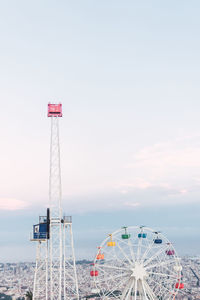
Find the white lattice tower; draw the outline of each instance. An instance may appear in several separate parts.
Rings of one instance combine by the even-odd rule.
[[[63,276],[64,282],[64,298],[65,300],[74,299],[79,299],[79,296],[78,283],[76,270],[75,257],[73,239],[72,222],[72,218],[68,216],[64,216],[63,221],[63,236],[64,256],[64,278]]]
[[[78,288],[73,241],[72,228],[72,223],[70,217],[62,217],[61,196],[62,198],[61,183],[60,154],[59,133],[59,125],[58,118],[62,116],[62,109],[61,104],[49,104],[48,116],[51,117],[51,136],[50,159],[50,173],[49,188],[50,210],[50,300],[56,300],[78,298]]]
[[[50,212],[50,217],[53,221],[53,219],[58,220],[60,221],[62,217],[61,200],[61,179],[60,158],[60,153],[59,132],[59,126],[58,117],[53,117],[52,115],[51,120],[51,131],[50,152],[50,169],[49,186],[49,190]]]
[[[46,239],[47,240],[39,241],[37,242],[36,255],[36,264],[34,278],[33,298],[33,300],[43,300],[48,299],[48,240]]]
[[[62,226],[61,219],[62,221],[61,200],[61,183],[60,160],[59,135],[59,129],[58,116],[51,118],[51,135],[50,158],[50,168],[49,189],[50,211],[50,299],[53,300],[61,299],[62,293],[62,243],[63,245],[62,236]]]
[[[47,229],[45,237],[43,231],[35,234],[33,240],[38,242],[37,248],[36,263],[34,282],[33,300],[60,300],[79,299],[79,295],[75,259],[73,239],[72,228],[72,221],[71,217],[62,216],[62,211],[61,200],[62,196],[61,185],[60,150],[59,135],[59,117],[62,117],[62,104],[48,104],[48,117],[51,117],[51,131],[50,154],[50,166],[49,189],[50,214],[49,223],[49,233]],[[43,223],[34,226],[34,230],[38,226]]]

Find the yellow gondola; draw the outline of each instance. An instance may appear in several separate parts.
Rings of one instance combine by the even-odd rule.
[[[110,240],[111,241],[107,242],[107,246],[111,247],[116,246],[116,244],[112,239],[112,234],[109,234]]]

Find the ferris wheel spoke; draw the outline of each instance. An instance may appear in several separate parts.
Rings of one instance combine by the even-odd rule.
[[[151,281],[153,281],[156,287],[157,286],[158,286],[162,289],[160,290],[164,289],[169,293],[171,293],[171,290],[170,290],[162,284],[162,286],[158,281],[154,280],[151,276]]]
[[[168,265],[164,266],[163,265],[163,270],[164,268],[166,272],[170,272],[171,275],[172,273],[172,276],[175,276],[173,277],[177,279],[181,277],[181,274],[178,273],[178,274],[174,271],[172,271],[169,267],[168,269]]]
[[[112,260],[116,259],[120,264],[121,266],[122,264],[122,260],[118,258],[120,257],[117,256],[116,250],[116,246],[115,248],[114,246],[112,250],[113,258]],[[124,261],[123,260],[123,264],[127,266],[128,268],[129,265]],[[109,254],[110,256],[110,253]]]
[[[126,276],[125,280],[121,280],[119,283],[118,281],[114,287],[112,285],[112,289],[109,291],[109,295],[112,295],[110,294],[114,295],[114,293],[116,290],[117,289],[118,289],[125,284],[126,284],[127,281],[129,281],[129,278],[128,280]]]
[[[145,259],[150,251],[154,245],[154,242],[153,242],[151,243],[150,243],[143,255],[141,260],[143,263]]]
[[[155,286],[154,292],[158,295],[162,294],[163,291],[162,291],[160,286]]]
[[[118,243],[116,244],[119,249],[123,255],[132,266],[133,264],[133,263],[129,258],[124,251],[120,246]]]
[[[102,283],[103,285],[105,284],[114,290],[120,286],[122,284],[127,281],[127,274],[119,274],[113,275],[108,277],[106,272],[103,270],[102,269],[103,273],[102,276],[99,276],[95,283],[97,284],[97,286]],[[116,280],[119,280],[120,278],[120,283],[119,285],[119,281]],[[114,284],[114,288],[113,286]]]
[[[127,278],[127,274],[126,273],[122,274],[121,273],[119,274],[113,275],[109,277],[104,278],[103,276],[108,274],[107,273],[107,272],[104,271],[104,270],[100,270],[103,271],[104,274],[102,274],[102,278],[103,277],[102,281],[105,281],[106,279],[106,282],[110,282],[108,281],[113,280],[120,278],[122,278],[126,276]],[[101,274],[98,279],[98,282],[101,278]]]
[[[148,270],[150,268],[158,267],[168,265],[173,262],[177,262],[175,260],[175,259],[172,261],[173,260],[169,261],[163,261],[159,262],[161,263],[157,262],[153,264],[151,264],[147,266],[145,266],[145,269]]]
[[[150,299],[151,300],[155,300],[157,297],[156,296],[146,281],[144,280],[143,284],[146,290],[145,292],[147,292],[148,296]]]
[[[141,251],[141,247],[142,239],[140,238],[138,243],[137,252],[137,262],[139,259]]]
[[[106,281],[113,280],[120,278],[122,278],[126,276],[127,278],[128,274],[127,272],[125,273],[120,273],[120,274],[118,273],[109,277],[107,277],[106,278]],[[99,269],[102,275],[99,275],[99,279],[103,277],[102,281],[103,280],[105,280],[103,276],[105,275],[107,276],[107,274],[108,272],[103,269]]]
[[[120,265],[122,265],[122,264],[126,266],[127,267],[129,267],[129,265],[125,260],[121,260],[117,255],[115,250],[114,252],[115,253],[114,256],[116,260],[117,260]]]
[[[170,263],[172,262],[172,260],[168,260],[167,258],[166,263],[168,264],[162,265],[161,264],[163,263],[163,259],[162,261],[158,256],[158,261],[157,263],[156,270],[152,270],[152,272],[154,272],[155,274],[155,272],[159,273],[159,272],[161,268],[161,272],[160,273],[164,274],[168,276],[174,277],[175,280],[177,278],[177,274],[173,271],[172,272],[172,268],[170,268],[170,266],[172,267]],[[173,261],[174,263],[174,258]]]
[[[138,299],[137,298],[137,279],[135,277],[135,283],[134,288],[135,286],[134,292],[135,290],[134,300]]]
[[[129,247],[131,256],[133,263],[134,263],[136,259],[135,256],[133,245],[131,242],[130,238],[128,241],[128,243]]]
[[[124,240],[120,238],[119,239],[116,235],[115,237],[115,241],[117,241],[121,244],[125,244],[123,245],[127,246],[127,240],[126,239]],[[129,238],[128,240],[130,240]]]
[[[145,300],[148,300],[145,287],[144,285],[144,281],[142,280],[141,280],[143,292],[144,292]]]
[[[129,278],[127,284],[124,288],[122,294],[120,298],[122,300],[124,300],[128,291],[129,287],[131,286],[132,282]]]
[[[154,284],[155,290],[156,291],[160,294],[161,292],[162,294],[166,292],[168,293],[171,293],[172,291],[167,287],[163,284],[159,283],[158,279],[153,279],[155,278],[151,277],[149,279],[152,284],[153,286]],[[168,285],[172,287],[174,283],[174,280],[176,280],[176,278],[173,278],[169,277],[168,280]]]
[[[131,256],[132,259],[132,255],[133,254],[133,257],[134,255],[134,253],[133,253],[132,254],[131,255],[131,252],[132,251],[133,252],[133,249],[132,249],[133,245],[131,243],[130,239],[128,239],[128,242],[126,242],[116,237],[115,236],[115,240],[119,242],[116,243],[116,246],[120,246],[118,247],[121,251],[122,247],[121,248],[120,244],[125,246],[130,249],[131,249],[131,250],[130,252]],[[128,257],[124,257],[129,261],[130,259]]]
[[[157,257],[164,251],[166,250],[166,246],[164,246],[160,248],[159,251],[158,250],[155,254],[145,261],[144,265],[145,267],[153,260]]]
[[[170,277],[174,279],[177,279],[177,277],[170,274],[167,274],[155,272],[148,272],[148,274],[156,275],[166,277]]]
[[[131,298],[129,298],[134,287],[135,280],[133,280],[131,284],[128,292],[125,298],[125,300],[129,300]]]
[[[99,263],[98,268],[102,268],[100,269],[105,268],[114,269],[118,270],[127,271],[127,268],[124,268],[112,265],[109,265],[105,263],[102,265],[100,265]]]

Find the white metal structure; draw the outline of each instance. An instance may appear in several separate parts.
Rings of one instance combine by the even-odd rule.
[[[79,299],[78,286],[75,259],[72,229],[72,221],[71,217],[62,216],[62,211],[61,200],[62,196],[61,187],[60,149],[59,136],[59,122],[58,118],[62,116],[62,104],[48,104],[48,116],[51,117],[51,132],[50,155],[50,166],[49,189],[50,214],[49,233],[49,243],[47,239],[34,239],[38,241],[34,285],[33,300],[56,300]]]
[[[69,216],[64,216],[63,219],[63,231],[64,261],[64,272],[63,276],[64,284],[64,298],[65,300],[74,299],[78,299],[79,297],[78,283],[76,270],[75,257],[73,240],[72,223],[72,218]]]
[[[101,299],[141,300],[173,300],[181,287],[181,269],[180,261],[172,244],[161,234],[149,228],[135,227],[125,227],[115,232],[105,239],[101,245],[101,256],[97,253],[92,268],[91,275],[94,280],[97,290],[100,294]],[[103,254],[103,259],[100,258]]]
[[[50,209],[50,257],[49,261],[50,265],[50,300],[54,300],[61,299],[62,295],[62,260],[63,256],[62,233],[62,223],[61,194],[61,181],[60,158],[59,131],[59,126],[58,117],[51,116],[51,129],[50,164],[49,191]]]
[[[41,240],[37,242],[36,257],[36,264],[34,277],[33,300],[48,299],[48,291],[47,286],[48,286],[47,282],[48,278],[48,240]]]

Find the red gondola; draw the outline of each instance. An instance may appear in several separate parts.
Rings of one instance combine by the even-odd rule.
[[[178,282],[177,282],[175,286],[176,289],[183,289],[184,287],[184,283]]]
[[[98,271],[97,270],[94,270],[90,271],[90,275],[93,276],[91,277],[98,276]]]

